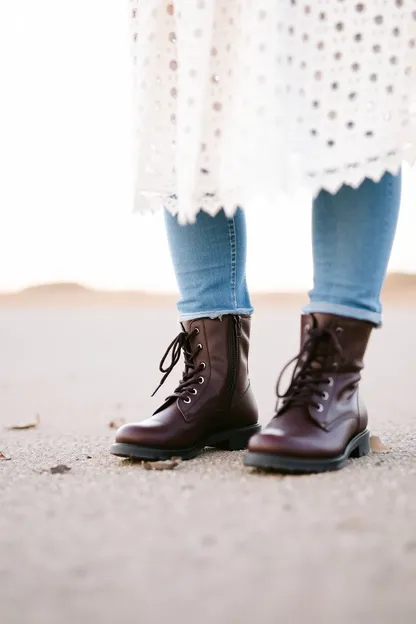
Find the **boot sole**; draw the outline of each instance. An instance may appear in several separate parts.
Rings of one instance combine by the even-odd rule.
[[[350,458],[359,458],[367,455],[370,451],[370,432],[366,430],[353,438],[347,446],[343,454],[333,458],[323,459],[312,459],[298,458],[268,453],[248,452],[244,458],[244,464],[251,467],[291,474],[305,474],[318,473],[338,470],[346,466]]]
[[[110,452],[114,455],[121,457],[146,460],[150,461],[165,460],[175,457],[179,457],[184,460],[188,460],[197,456],[206,447],[213,447],[222,450],[228,450],[230,451],[246,449],[250,438],[261,431],[261,425],[254,425],[252,426],[230,430],[208,436],[197,445],[189,448],[171,449],[166,449],[147,447],[125,443],[115,443],[111,445]]]

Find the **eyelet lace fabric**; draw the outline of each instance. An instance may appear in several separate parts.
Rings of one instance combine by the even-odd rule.
[[[136,209],[142,212],[165,206],[183,223],[192,222],[200,209],[215,215],[222,207],[230,217],[237,208],[266,201],[277,207],[280,193],[292,194],[300,189],[308,189],[314,197],[322,188],[334,193],[343,184],[357,186],[367,177],[377,181],[387,170],[395,174],[404,160],[412,165],[416,159],[416,0],[174,0],[131,0],[131,11],[137,122]]]

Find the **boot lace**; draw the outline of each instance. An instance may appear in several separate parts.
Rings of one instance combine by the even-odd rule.
[[[308,331],[308,337],[305,341],[299,353],[285,365],[278,379],[276,391],[278,399],[282,399],[282,404],[277,413],[281,413],[290,407],[301,406],[310,406],[320,411],[324,409],[317,399],[327,398],[327,393],[323,390],[322,385],[332,386],[333,378],[328,375],[328,359],[335,360],[337,355],[340,361],[345,360],[336,330],[324,327],[314,327]],[[280,388],[282,380],[284,374],[292,364],[295,364],[288,387],[285,392],[281,393]],[[332,368],[337,369],[337,362],[333,362]]]
[[[151,396],[153,397],[164,383],[172,371],[179,361],[181,356],[181,352],[183,352],[185,361],[185,369],[182,378],[173,393],[165,399],[180,397],[191,390],[190,386],[196,382],[202,383],[201,378],[195,379],[196,375],[200,372],[205,369],[206,363],[202,362],[196,367],[195,360],[196,356],[203,347],[200,343],[192,350],[191,341],[199,332],[199,328],[195,328],[189,333],[183,331],[170,343],[159,364],[159,369],[163,376],[158,386]],[[171,359],[169,365],[165,366],[170,353]],[[192,394],[196,394],[195,390]]]

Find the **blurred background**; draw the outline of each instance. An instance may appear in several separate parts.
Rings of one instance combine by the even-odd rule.
[[[175,291],[175,282],[170,264],[161,215],[144,217],[132,213],[134,181],[134,117],[132,91],[132,66],[130,54],[130,14],[128,0],[73,0],[69,3],[52,0],[21,0],[0,3],[0,80],[2,95],[0,103],[0,165],[2,173],[0,191],[0,291],[16,290],[30,285],[53,282],[78,282],[96,289],[166,291]],[[266,228],[263,223],[261,206],[247,206],[249,225],[249,285],[256,291],[287,290],[306,290],[311,284],[310,231],[310,205],[308,197],[301,193],[296,198],[281,198],[294,209],[285,211],[283,223],[280,210]],[[414,203],[416,196],[416,176],[404,173],[403,207],[390,270],[397,272],[416,272]]]
[[[382,435],[381,452],[350,463],[342,472],[300,477],[267,476],[244,469],[241,452],[206,451],[172,471],[152,471],[107,453],[118,425],[148,417],[176,384],[180,365],[153,400],[149,395],[160,379],[159,360],[178,330],[173,298],[89,292],[66,284],[13,295],[3,294],[40,284],[77,283],[95,290],[169,292],[176,290],[161,215],[143,217],[133,214],[134,176],[134,120],[130,42],[130,0],[0,0],[0,624],[111,624],[122,620],[148,624],[253,624],[299,623],[322,624],[416,624],[416,440],[414,404],[408,392],[416,366],[416,278],[397,276],[392,281],[383,331],[374,333],[367,358],[363,388],[371,416],[372,432]],[[249,284],[257,293],[250,366],[262,424],[274,413],[276,376],[286,362],[298,351],[299,295],[311,286],[310,201],[301,193],[295,198],[281,198],[292,206],[264,223],[262,206],[246,206],[249,225]],[[416,274],[416,172],[405,171],[401,219],[389,270]]]

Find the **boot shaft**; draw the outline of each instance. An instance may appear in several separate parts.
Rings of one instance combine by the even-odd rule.
[[[202,375],[208,382],[214,393],[222,395],[222,401],[232,403],[234,396],[243,394],[248,387],[248,364],[251,318],[247,316],[225,315],[223,317],[214,319],[204,318],[183,322],[183,328],[189,334],[196,333],[191,342],[191,346],[200,347],[195,359],[196,366],[205,365]]]
[[[363,361],[372,329],[374,325],[370,322],[324,313],[315,313],[308,315],[302,315],[301,320],[301,347],[303,347],[310,337],[310,331],[314,329],[325,329],[334,334],[341,350],[336,351],[334,341],[329,341],[324,338],[318,343],[314,345],[316,355],[323,361],[325,370],[335,370],[339,372],[360,372],[364,365]]]

